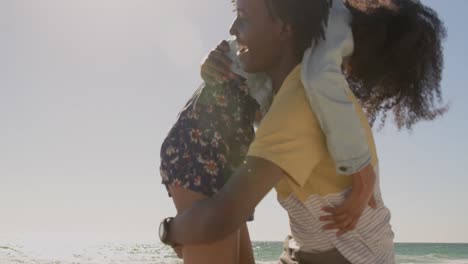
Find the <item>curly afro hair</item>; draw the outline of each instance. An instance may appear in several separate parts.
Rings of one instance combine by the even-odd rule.
[[[442,42],[446,37],[446,29],[435,11],[423,5],[419,2],[410,0],[347,0],[346,4],[353,16],[352,28],[355,44],[355,48],[351,57],[343,67],[352,90],[361,102],[368,115],[371,125],[380,115],[382,127],[389,111],[393,112],[394,120],[399,129],[404,128],[411,129],[414,124],[422,120],[432,120],[446,112],[449,107],[441,106],[442,100],[440,85],[443,67],[443,51]]]

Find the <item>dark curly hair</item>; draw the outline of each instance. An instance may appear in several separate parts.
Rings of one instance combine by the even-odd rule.
[[[411,129],[414,124],[422,120],[432,120],[446,112],[449,107],[441,106],[442,100],[440,85],[443,67],[443,51],[442,42],[446,37],[446,29],[435,11],[413,0],[391,0],[385,2],[381,0],[347,0],[347,6],[352,14],[352,28],[355,44],[355,48],[351,57],[343,67],[349,83],[352,90],[361,102],[368,115],[371,125],[380,116],[383,127],[388,113],[391,109],[397,127]]]
[[[446,112],[448,108],[446,105],[441,106],[442,100],[440,85],[443,67],[443,53],[442,42],[446,37],[446,29],[435,11],[416,0],[345,0],[346,4],[352,15],[351,25],[355,44],[355,48],[353,53],[342,67],[352,90],[361,103],[368,116],[371,126],[379,116],[383,127],[389,111],[393,113],[395,123],[399,129],[404,128],[411,129],[414,124],[422,120],[432,120]],[[291,25],[295,33],[297,56],[300,61],[305,50],[315,42],[324,37],[324,28],[328,20],[329,10],[332,0],[264,0],[273,18],[278,18]]]

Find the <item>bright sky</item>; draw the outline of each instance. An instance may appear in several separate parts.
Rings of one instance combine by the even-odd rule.
[[[164,217],[176,214],[173,205],[160,182],[158,170],[160,145],[182,106],[200,83],[199,65],[204,55],[222,39],[228,37],[228,28],[233,17],[230,0],[79,0],[0,0],[0,234],[36,237],[41,235],[130,240],[155,240],[158,223]],[[468,72],[466,49],[468,42],[465,20],[468,0],[424,0],[426,4],[437,10],[448,28],[449,36],[445,46],[446,62],[443,85],[444,98],[452,103],[450,111],[442,120],[417,125],[412,132],[398,132],[391,126],[375,133],[381,162],[380,166],[384,198],[393,213],[392,223],[397,241],[432,242],[468,242],[468,177],[466,172],[468,141],[468,105],[463,100],[468,97],[466,86]],[[271,193],[261,204],[256,213],[256,221],[250,225],[252,239],[281,241],[288,233],[288,219]]]

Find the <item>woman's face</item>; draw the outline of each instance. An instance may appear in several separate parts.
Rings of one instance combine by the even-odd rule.
[[[285,41],[282,33],[284,24],[279,19],[275,19],[271,16],[264,0],[236,0],[236,7],[237,15],[230,29],[230,34],[235,36],[237,40],[239,50],[238,55],[244,70],[251,73],[260,72],[266,72],[274,66],[282,55],[283,48]]]

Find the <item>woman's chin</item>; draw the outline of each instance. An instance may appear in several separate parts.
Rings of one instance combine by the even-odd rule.
[[[247,52],[239,54],[238,55],[238,56],[242,70],[248,73],[255,73],[259,71],[255,69],[257,68],[254,63],[252,63],[253,61]]]

